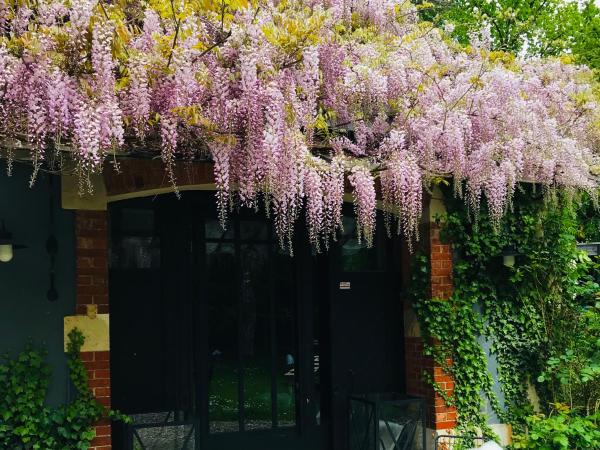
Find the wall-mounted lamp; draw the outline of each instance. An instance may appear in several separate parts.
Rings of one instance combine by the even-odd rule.
[[[516,261],[516,257],[518,254],[514,248],[512,247],[508,247],[501,253],[503,260],[503,265],[507,267],[514,267]]]
[[[587,243],[579,243],[577,244],[577,248],[586,252],[588,256],[596,256],[600,255],[600,242],[589,242]]]
[[[15,250],[26,248],[24,245],[14,244],[12,234],[7,231],[5,224],[3,219],[2,221],[2,225],[0,229],[0,262],[6,263],[11,261],[13,259],[14,251]]]

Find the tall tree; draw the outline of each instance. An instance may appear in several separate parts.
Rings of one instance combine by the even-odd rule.
[[[420,10],[423,18],[452,31],[453,36],[460,42],[466,45],[474,35],[488,29],[493,49],[516,53],[525,53],[538,56],[555,56],[563,54],[572,54],[580,62],[595,68],[600,68],[600,10],[593,0],[586,0],[582,2],[559,0],[441,0],[434,3],[422,3]]]

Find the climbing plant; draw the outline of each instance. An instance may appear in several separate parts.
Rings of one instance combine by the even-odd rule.
[[[484,322],[473,308],[474,301],[469,292],[455,292],[448,300],[429,298],[428,288],[429,272],[429,259],[422,255],[416,255],[415,260],[415,268],[411,285],[411,294],[413,298],[413,307],[418,317],[425,344],[425,353],[433,357],[437,363],[454,381],[454,390],[451,396],[437,386],[430,374],[424,373],[425,378],[445,401],[447,405],[456,407],[457,411],[458,426],[461,431],[472,431],[476,428],[481,429],[489,434],[485,417],[481,415],[484,398],[495,399],[492,390],[492,378],[486,368],[486,355],[476,339],[484,332]]]
[[[92,425],[103,417],[127,421],[129,419],[115,411],[110,411],[96,401],[89,388],[87,374],[84,364],[80,357],[80,351],[84,341],[84,336],[79,330],[74,329],[68,334],[67,354],[70,377],[76,392],[75,398],[69,404],[56,407],[47,406],[45,399],[50,379],[50,371],[44,360],[45,352],[29,343],[24,350],[14,359],[5,354],[0,365],[0,448],[21,450],[30,449],[42,449],[51,450],[74,449],[87,450],[95,434]]]
[[[597,388],[598,378],[600,335],[596,326],[600,316],[595,306],[599,289],[594,277],[596,264],[587,256],[577,249],[575,241],[589,211],[586,201],[574,201],[559,194],[550,197],[540,195],[538,186],[521,186],[515,195],[511,208],[499,227],[485,215],[475,214],[445,191],[447,214],[439,219],[442,226],[442,238],[452,243],[454,254],[453,282],[455,291],[447,301],[428,297],[429,261],[423,256],[416,256],[412,298],[430,352],[438,362],[455,380],[454,395],[446,401],[456,407],[460,427],[485,427],[486,419],[481,412],[486,400],[503,421],[519,425],[534,406],[528,395],[528,385],[534,386],[538,392],[542,411],[550,414],[555,408],[551,405],[566,404],[577,414],[588,414],[596,412],[600,398]],[[492,354],[498,361],[498,372],[493,374],[488,371],[487,356],[482,346],[482,339],[490,340]],[[502,256],[508,252],[516,255],[515,267],[504,267]],[[583,370],[567,389],[564,380],[578,368]],[[494,377],[498,380],[502,395],[498,398],[493,389]],[[583,227],[589,235],[594,229],[588,224]]]

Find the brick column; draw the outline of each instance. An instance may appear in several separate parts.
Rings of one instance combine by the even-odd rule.
[[[448,407],[442,398],[424,378],[427,373],[447,395],[452,395],[454,387],[454,382],[448,374],[444,373],[441,367],[435,363],[432,357],[424,355],[424,344],[417,318],[410,305],[405,304],[405,344],[406,386],[407,394],[419,397],[425,398],[427,402],[427,426],[433,430],[448,430],[456,427],[456,411],[454,407]],[[432,298],[448,299],[452,293],[452,250],[450,245],[441,243],[439,235],[440,229],[435,223],[430,223],[426,232],[429,239],[425,247],[430,257],[431,265],[430,294]]]
[[[76,272],[77,276],[76,297],[76,314],[81,315],[88,314],[88,308],[95,308],[98,314],[108,314],[108,244],[107,213],[103,211],[89,211],[77,210],[75,216],[76,250]],[[90,388],[99,402],[109,408],[111,404],[110,381],[110,353],[106,351],[91,351],[80,353],[87,370]],[[111,450],[111,426],[109,421],[105,420],[95,425],[96,436],[90,445],[90,449],[97,450]]]
[[[429,228],[430,240],[431,280],[431,294],[432,298],[447,299],[450,297],[453,291],[452,272],[452,252],[451,245],[442,243],[440,239],[440,228],[436,223],[431,223]]]
[[[430,228],[431,294],[432,298],[447,299],[451,296],[453,291],[452,272],[452,250],[451,245],[442,243],[440,239],[440,228],[437,224],[431,223]],[[456,427],[456,409],[446,405],[442,397],[435,393],[434,404],[432,413],[434,418],[436,430],[450,429]],[[443,371],[441,367],[434,366],[433,371],[433,379],[439,388],[443,390],[447,395],[452,395],[454,390],[454,382],[450,376]]]

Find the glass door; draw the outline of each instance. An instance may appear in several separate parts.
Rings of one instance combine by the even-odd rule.
[[[299,301],[302,291],[296,275],[306,270],[312,261],[291,257],[280,249],[269,222],[261,215],[246,212],[234,214],[224,231],[215,216],[203,214],[197,217],[197,245],[198,295],[205,309],[206,324],[205,341],[206,361],[204,369],[207,388],[201,400],[205,405],[205,443],[208,450],[251,449],[319,449],[319,399],[316,390],[319,374],[318,357],[315,353],[314,316],[303,314],[304,309],[311,308],[310,298]],[[196,209],[205,212],[209,210],[207,206]]]
[[[349,396],[371,394],[404,393],[404,350],[402,304],[400,293],[401,284],[399,239],[388,239],[385,233],[382,217],[378,214],[377,232],[371,249],[357,240],[355,219],[351,211],[347,211],[342,219],[344,227],[336,245],[328,256],[329,320],[331,352],[330,356],[332,396],[331,400],[332,418],[332,450],[344,450],[348,448],[348,432]]]
[[[219,225],[213,193],[185,192],[180,200],[167,196],[111,204],[111,276],[110,280],[113,400],[120,410],[134,417],[134,423],[127,429],[115,423],[114,449],[138,448],[136,442],[149,448],[220,450],[313,450],[326,449],[321,423],[321,376],[318,308],[312,282],[315,265],[308,246],[298,244],[293,258],[280,249],[269,220],[262,215],[246,210],[233,214],[225,230]]]

